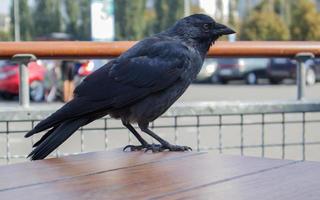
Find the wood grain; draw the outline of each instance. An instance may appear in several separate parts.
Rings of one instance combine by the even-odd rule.
[[[284,168],[291,165],[296,165],[296,161],[289,161],[230,156],[219,156],[208,153],[169,153],[147,154],[139,152],[132,153],[116,152],[106,152],[99,156],[80,155],[75,159],[71,156],[70,160],[64,161],[61,159],[52,159],[52,163],[40,162],[36,164],[38,169],[43,166],[49,174],[53,171],[57,176],[61,170],[64,176],[67,169],[68,177],[61,179],[50,179],[51,181],[32,185],[27,185],[15,188],[10,188],[0,191],[0,197],[7,199],[40,199],[44,198],[55,199],[144,199],[161,198],[168,199],[173,198],[178,194],[187,194],[186,191],[196,191],[210,185],[217,185],[237,179],[253,176],[257,174],[264,173],[271,169]],[[26,179],[32,177],[32,172],[26,177],[14,177],[17,183],[22,178]],[[120,162],[112,166],[123,166],[112,170],[105,170],[110,168],[110,163],[115,163]],[[77,162],[82,157],[86,158],[87,162]],[[73,174],[72,171],[81,171],[82,175]],[[132,164],[138,162],[137,159],[145,164],[140,165]],[[128,166],[123,165],[127,157]],[[63,163],[61,167],[54,163]],[[45,180],[49,179],[44,174]],[[197,195],[190,195],[188,196],[197,197]],[[106,164],[105,169],[102,163]],[[100,168],[95,168],[96,164]],[[0,179],[2,182],[2,178],[0,174]],[[76,165],[72,162],[79,163]],[[117,157],[121,158],[117,161]]]
[[[180,192],[170,195],[163,195],[154,199],[208,199],[208,197],[215,199],[249,199],[272,200],[282,199],[299,200],[320,200],[320,163],[302,162],[295,164],[269,170],[249,176],[236,178],[219,184],[211,184],[198,188],[194,188],[186,191]]]
[[[172,153],[166,152],[159,154],[154,154],[150,152],[146,153],[140,152],[122,152],[122,150],[115,150],[107,153],[103,152],[88,153],[74,156],[68,156],[57,159],[48,159],[31,162],[5,166],[0,166],[0,190],[7,190],[11,188],[21,187],[29,185],[40,184],[46,182],[55,181],[72,177],[98,173],[104,171],[110,171],[118,169],[136,166],[154,162],[160,162],[169,159],[175,159],[187,156],[202,154],[197,152],[174,152]]]

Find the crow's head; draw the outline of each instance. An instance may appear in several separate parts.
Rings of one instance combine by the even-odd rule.
[[[216,22],[210,17],[206,15],[202,14],[195,14],[190,16],[189,16],[182,19],[176,22],[170,29],[170,31],[172,31],[180,36],[181,36],[186,39],[193,39],[199,42],[208,42],[212,43],[216,40],[221,36],[235,33],[235,31],[228,27],[222,24],[220,24]]]

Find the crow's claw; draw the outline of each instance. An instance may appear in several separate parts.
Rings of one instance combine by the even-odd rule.
[[[130,151],[139,151],[144,149],[146,151],[144,152],[152,151],[153,153],[165,151],[165,150],[172,151],[192,151],[192,148],[191,148],[187,146],[172,145],[170,144],[166,145],[156,144],[147,144],[145,145],[128,145],[123,148],[123,151],[125,151],[128,149],[130,149]]]
[[[128,145],[123,148],[123,151],[127,151],[125,150],[130,149],[130,151],[139,151],[145,149],[145,153],[146,152],[150,150],[153,152],[158,152],[163,151],[162,146],[163,145],[157,144],[146,144],[144,145]]]
[[[187,146],[172,145],[170,144],[165,146],[164,146],[161,148],[166,149],[170,151],[192,151],[192,148]]]
[[[154,153],[157,152],[161,152],[165,149],[162,148],[162,145],[158,144],[153,144],[155,143],[151,144],[150,144],[146,146],[145,151],[146,152],[150,150]]]
[[[139,151],[145,148],[147,148],[143,145],[128,145],[124,147],[123,150],[124,151],[126,151],[129,147],[130,151]]]

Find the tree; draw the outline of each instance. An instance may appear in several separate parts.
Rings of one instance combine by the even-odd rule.
[[[79,28],[78,39],[81,40],[91,40],[91,6],[91,1],[87,0],[80,0],[80,15],[81,22]]]
[[[33,14],[33,17],[35,25],[35,36],[38,37],[45,36],[53,32],[62,32],[62,20],[61,11],[60,13],[61,7],[60,0],[35,0],[35,10]]]
[[[229,26],[231,26],[238,34],[240,31],[240,24],[239,20],[235,15],[235,11],[236,11],[239,4],[238,5],[239,1],[237,0],[232,0],[231,2],[230,0],[229,7],[228,18],[228,22],[227,22]]]
[[[79,1],[71,0],[65,0],[66,16],[65,25],[66,23],[66,32],[71,35],[72,35],[74,39],[79,40],[91,40],[91,14],[90,1],[86,0],[77,0]]]
[[[144,33],[145,24],[144,19],[144,15],[146,0],[134,0],[136,1],[128,0],[116,0],[115,2],[114,0],[115,16],[115,39],[118,40],[138,40],[144,37]]]
[[[290,36],[289,33],[288,27],[286,25],[278,15],[272,12],[268,12],[264,11],[259,13],[260,12],[253,11],[248,18],[243,24],[241,28],[241,33],[240,38],[243,40],[288,40]]]
[[[290,4],[293,2],[284,2],[284,0],[263,0],[262,2],[255,7],[255,11],[259,12],[266,11],[270,12],[274,12],[281,17],[284,22],[289,25],[290,25]]]
[[[174,22],[183,17],[184,13],[184,1],[180,0],[159,0],[155,1],[155,10],[156,16],[154,22],[154,32],[156,33],[162,31],[172,25]]]
[[[284,13],[283,4],[282,0],[264,0],[254,8],[249,14],[249,15],[242,24],[240,30],[240,39],[245,40],[290,40],[290,35],[289,28],[285,22],[286,18],[282,16]]]
[[[0,41],[10,41],[11,40],[10,33],[9,32],[1,31],[0,32]]]
[[[24,41],[32,40],[33,38],[34,22],[33,24],[32,14],[28,4],[28,0],[19,0],[19,12],[20,24],[19,22],[20,28],[20,39]],[[11,20],[11,33],[14,34],[14,22],[15,24],[14,15],[14,8],[13,4],[12,4],[10,12]]]
[[[178,0],[172,1],[174,0],[167,0],[169,10],[168,8],[168,10],[166,24],[167,28],[183,17],[184,17],[184,1]],[[164,17],[163,15],[162,17]]]
[[[291,38],[293,40],[320,40],[320,15],[317,11],[314,2],[302,0],[298,0],[293,3],[291,3],[291,22],[292,22],[290,26]]]
[[[153,31],[155,32],[159,32],[165,28],[167,28],[166,21],[166,14],[168,11],[168,5],[166,1],[167,0],[158,0],[156,1],[155,2],[155,12],[156,16],[153,25],[154,23]],[[156,19],[156,23],[155,21]]]
[[[65,0],[66,14],[67,17],[66,22],[66,32],[73,36],[74,38],[78,38],[80,21],[80,6],[78,1],[70,0]]]
[[[254,11],[258,13],[263,13],[270,12],[274,13],[278,16],[280,16],[282,21],[286,23],[289,28],[289,35],[291,40],[320,40],[320,14],[317,12],[315,2],[307,0],[287,1],[285,4],[284,0],[264,0],[254,8]],[[261,18],[261,17],[254,20],[262,20],[258,23],[266,24],[265,20],[272,22],[265,14],[265,19]],[[248,31],[242,36],[248,39],[247,35],[254,35]],[[285,35],[278,38],[287,38],[287,31],[285,31]],[[275,21],[274,23],[282,24],[282,22]],[[263,28],[255,27],[258,29],[262,29]],[[243,27],[242,30],[247,29]],[[278,20],[277,18],[273,20]],[[264,36],[261,37],[265,38]]]
[[[233,0],[235,1],[230,1],[229,5],[228,20],[228,24],[233,25],[231,26],[236,26],[237,22],[236,24],[236,20],[234,14],[234,9],[235,11],[238,3],[238,1]]]

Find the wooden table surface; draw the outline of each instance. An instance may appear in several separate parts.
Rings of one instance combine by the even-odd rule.
[[[282,160],[220,155],[204,152],[186,152],[182,153],[176,152],[151,153],[137,152],[124,152],[117,150],[113,151],[90,153],[60,158],[4,166],[0,167],[0,199],[30,199],[34,200],[43,199],[69,199],[147,199],[256,199],[263,200],[292,199],[320,199],[320,163]]]

